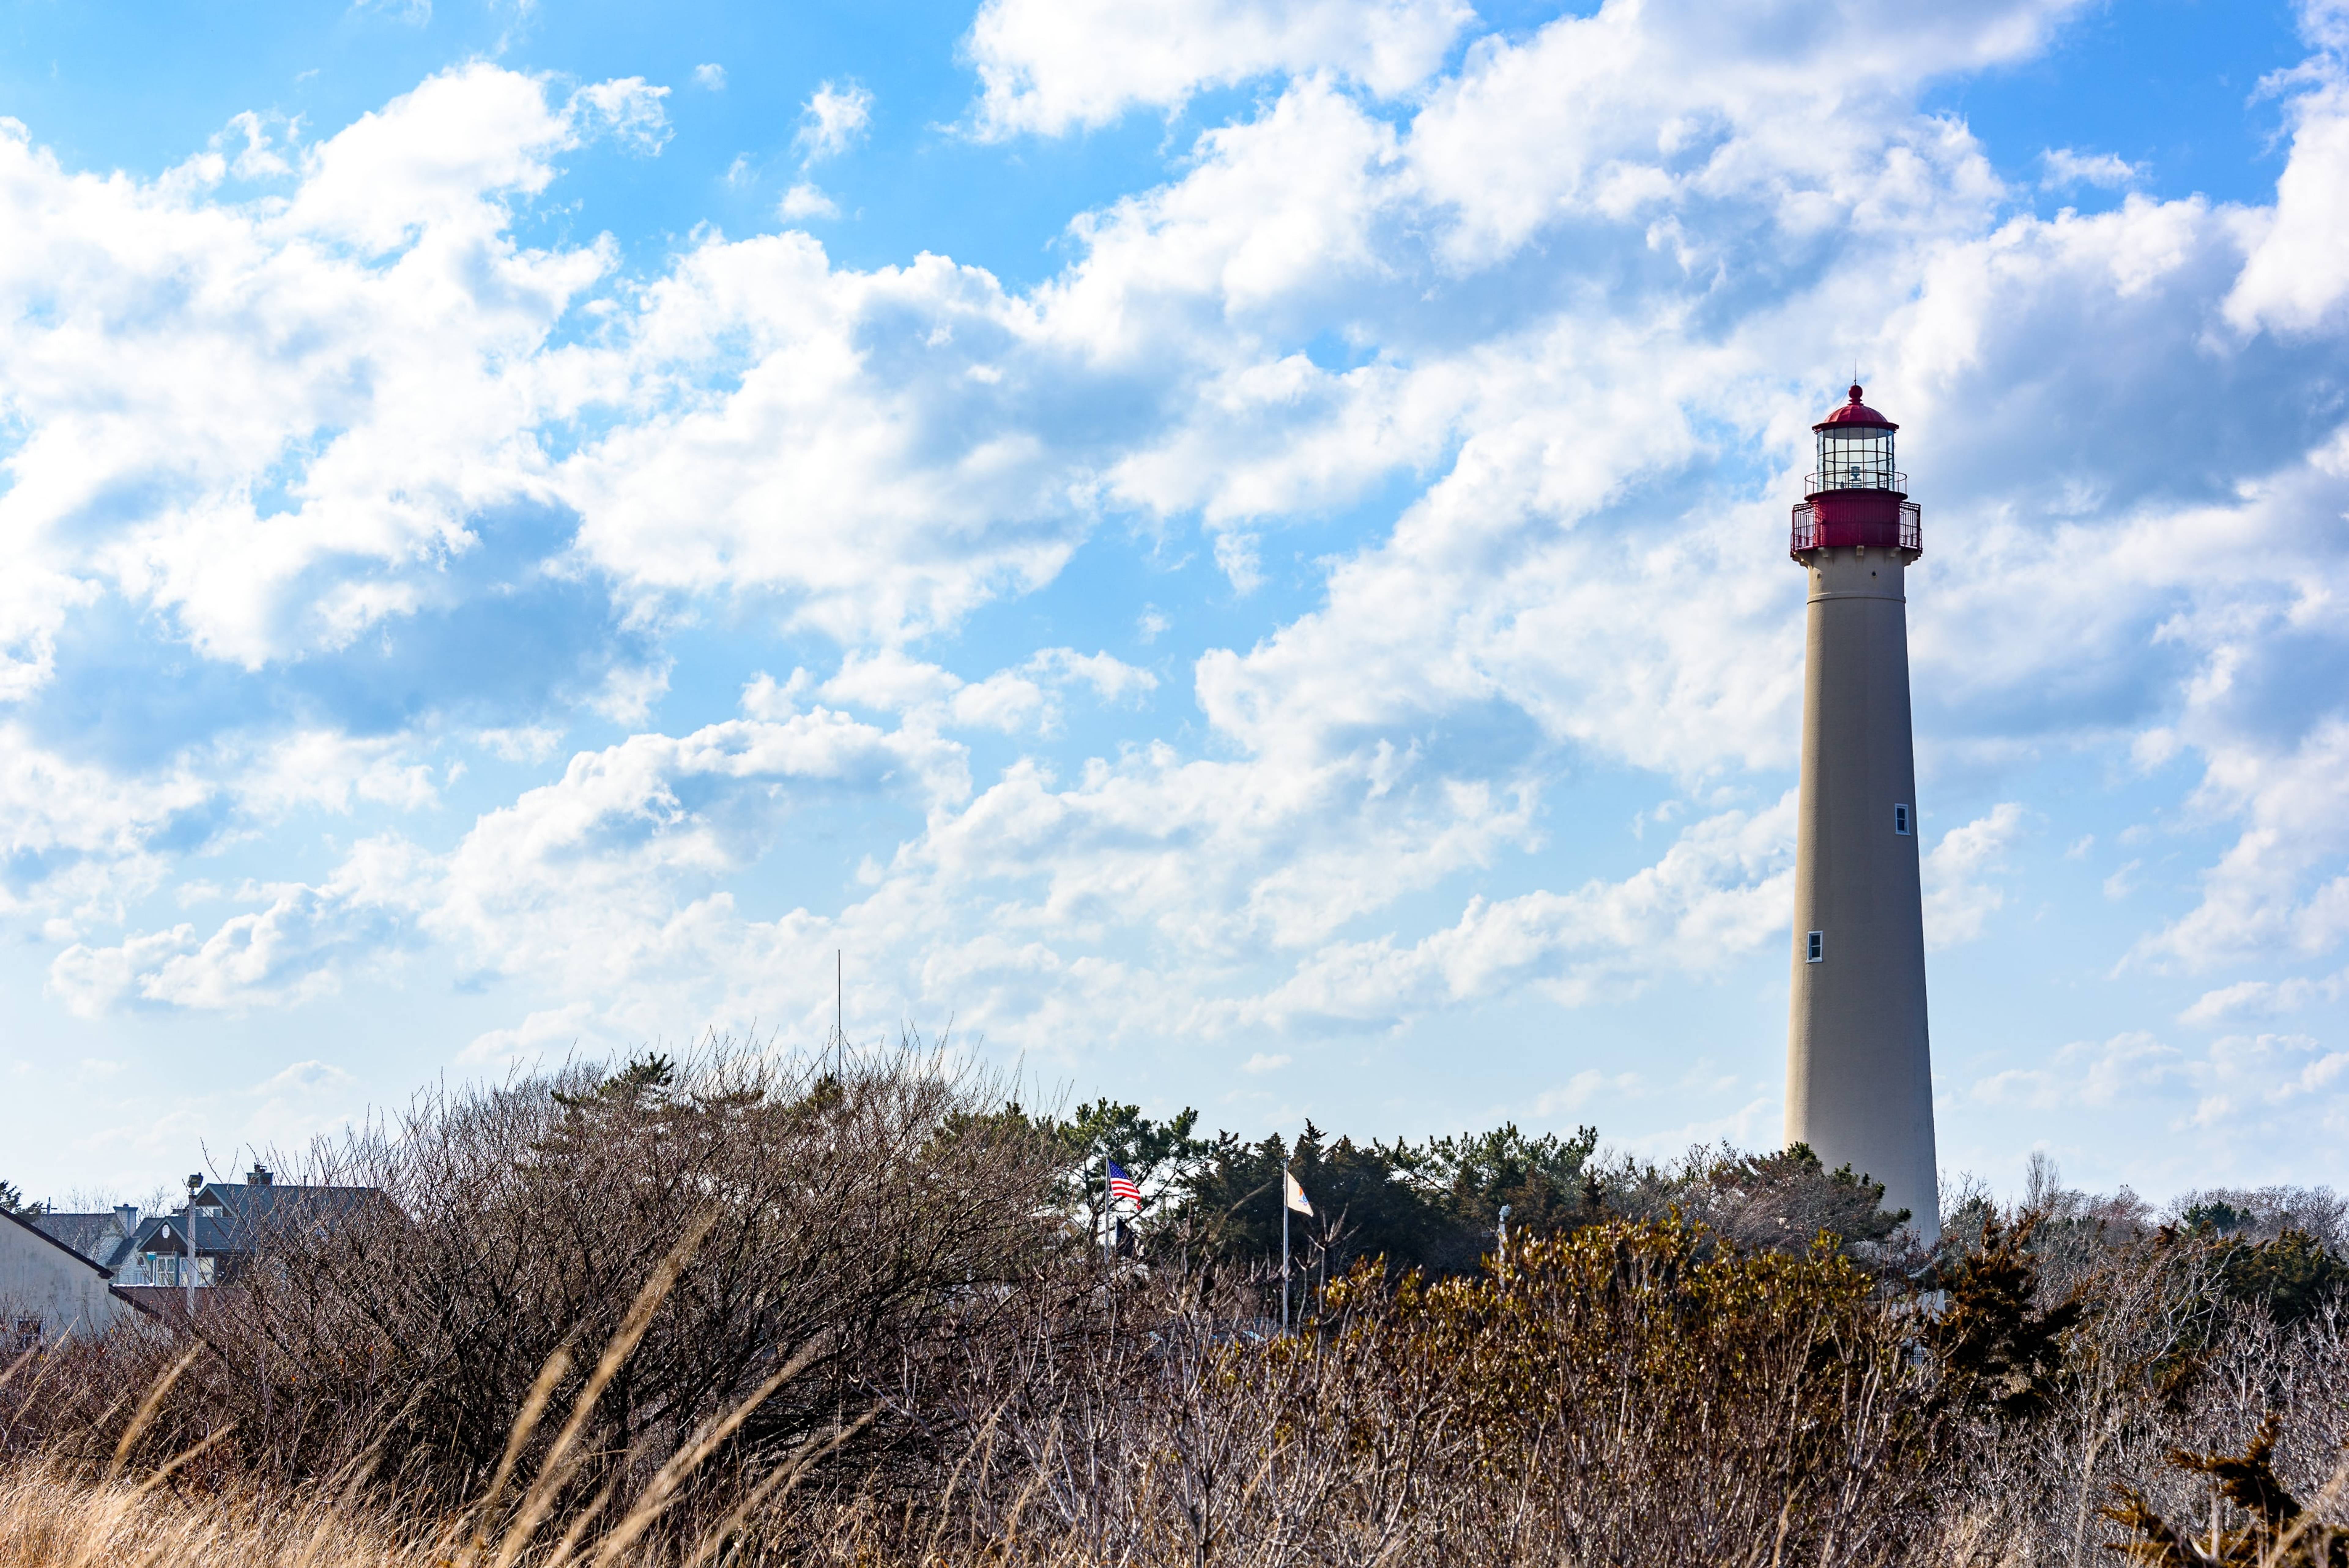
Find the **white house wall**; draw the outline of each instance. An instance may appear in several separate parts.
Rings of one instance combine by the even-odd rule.
[[[51,1345],[70,1334],[99,1334],[131,1317],[136,1310],[110,1293],[108,1276],[94,1265],[25,1224],[0,1219],[0,1348],[14,1345],[16,1324],[25,1317],[39,1317],[44,1340]]]

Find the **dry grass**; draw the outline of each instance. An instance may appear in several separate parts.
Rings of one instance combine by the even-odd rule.
[[[56,1467],[20,1463],[0,1475],[0,1565],[11,1568],[191,1568],[199,1564],[234,1568],[427,1568],[450,1560],[428,1536],[363,1507],[353,1499],[317,1495],[292,1499],[256,1489],[191,1495],[126,1481],[104,1482]]]

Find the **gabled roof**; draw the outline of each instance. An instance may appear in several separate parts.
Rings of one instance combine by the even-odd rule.
[[[88,1257],[98,1258],[120,1236],[118,1216],[112,1210],[94,1213],[43,1213],[33,1216],[34,1226]]]
[[[129,1252],[164,1251],[178,1253],[191,1227],[188,1213],[183,1210],[148,1216],[133,1232],[127,1249]],[[226,1217],[216,1217],[204,1213],[199,1207],[192,1223],[197,1253],[219,1253],[243,1250],[237,1238],[240,1228]]]
[[[60,1253],[90,1269],[103,1277],[111,1278],[111,1271],[85,1255],[57,1237],[49,1234],[29,1220],[12,1212],[0,1211],[0,1219],[18,1226]]]
[[[40,1230],[110,1271],[119,1270],[132,1251],[132,1234],[138,1227],[124,1231],[119,1212],[111,1210],[95,1213],[47,1213],[34,1217],[34,1223]]]
[[[198,1253],[248,1252],[273,1223],[322,1226],[334,1224],[367,1205],[384,1200],[378,1188],[213,1182],[202,1186],[196,1196],[193,1223]],[[147,1250],[161,1227],[168,1226],[174,1239],[182,1234],[189,1225],[188,1210],[181,1208],[151,1217],[140,1225],[135,1250]]]
[[[262,1183],[214,1181],[203,1185],[195,1199],[200,1210],[207,1206],[221,1207],[226,1215],[254,1221],[269,1216],[281,1207],[301,1206],[306,1211],[337,1215],[347,1212],[377,1194],[378,1189],[365,1187],[284,1185],[274,1182]]]

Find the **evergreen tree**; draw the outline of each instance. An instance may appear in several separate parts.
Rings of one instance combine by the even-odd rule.
[[[1978,1248],[1942,1272],[1948,1303],[1929,1330],[1928,1340],[1942,1364],[1944,1399],[1960,1406],[1982,1408],[2006,1419],[2025,1418],[2044,1410],[2063,1367],[2063,1336],[2085,1315],[2085,1303],[2075,1298],[2043,1312],[2034,1306],[2038,1271],[2027,1244],[2042,1216],[2033,1210],[2009,1228],[1992,1213],[1983,1219]]]

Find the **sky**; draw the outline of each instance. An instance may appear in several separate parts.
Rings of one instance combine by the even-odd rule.
[[[1106,1094],[1244,1135],[1598,1129],[1621,1153],[1776,1145],[1782,1106],[1805,585],[1784,548],[1817,421],[1857,372],[1899,436],[1926,545],[1909,588],[1939,1148],[1944,1177],[2015,1190],[2034,1150],[2097,1189],[2349,1183],[2349,21],[2342,0],[1702,5],[1698,0],[997,0],[740,6],[420,0],[333,7],[25,0],[0,12],[0,1174],[35,1195],[130,1195],[398,1110],[419,1088],[730,1035],[786,1053],[919,1033],[1021,1082],[1031,1103]]]

